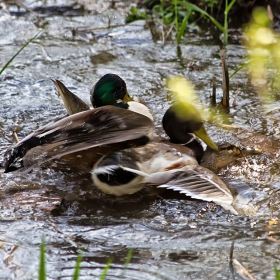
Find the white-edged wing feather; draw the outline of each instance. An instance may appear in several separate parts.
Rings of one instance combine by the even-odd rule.
[[[238,214],[236,210],[232,206],[233,199],[232,195],[225,184],[213,173],[205,168],[198,166],[194,171],[190,171],[180,170],[177,171],[173,170],[172,175],[169,180],[164,183],[157,186],[159,188],[164,188],[173,190],[184,194],[192,198],[207,201],[211,201],[223,207],[224,209],[229,210],[234,214]],[[150,183],[153,183],[153,176],[151,175],[149,179]],[[204,172],[198,172],[197,168],[198,170]]]

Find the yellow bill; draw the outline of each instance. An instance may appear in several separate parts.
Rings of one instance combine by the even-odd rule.
[[[133,100],[130,96],[128,92],[126,92],[126,94],[123,99],[124,103],[125,102],[133,101]]]
[[[209,137],[204,127],[204,125],[202,125],[199,130],[195,131],[194,130],[194,134],[200,138],[204,143],[212,149],[216,151],[220,150],[219,149],[215,142]]]

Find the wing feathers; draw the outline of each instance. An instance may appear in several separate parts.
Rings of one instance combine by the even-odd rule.
[[[192,198],[197,199],[208,201],[212,201],[220,205],[227,210],[230,210],[232,213],[237,214],[237,211],[232,207],[233,197],[229,190],[226,191],[224,188],[225,184],[220,180],[222,183],[222,187],[214,181],[210,179],[202,174],[185,171],[179,171],[174,173],[171,179],[167,182],[158,186],[158,188],[164,188],[173,190],[184,194]],[[210,170],[208,175],[213,175]]]
[[[131,111],[113,106],[106,106],[90,110],[75,114],[46,126],[36,131],[21,141],[12,149],[8,151],[5,157],[5,172],[12,171],[26,165],[41,164],[48,161],[90,149],[94,157],[94,147],[100,152],[100,147],[107,147],[106,153],[115,151],[121,149],[133,147],[146,144],[153,131],[153,122],[147,117]],[[24,161],[24,156],[28,153],[28,160]],[[98,157],[103,156],[99,154]]]

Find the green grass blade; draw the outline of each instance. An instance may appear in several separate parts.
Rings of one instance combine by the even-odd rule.
[[[230,79],[232,77],[238,72],[245,67],[248,66],[249,62],[245,63],[239,66],[229,77]]]
[[[130,262],[132,257],[133,249],[130,249],[127,254],[125,261],[123,270],[121,275],[120,278],[123,278],[125,274],[127,268]]]
[[[174,0],[174,4],[175,14],[176,30],[177,35],[178,34],[179,28],[179,24],[178,13],[178,9],[177,0]]]
[[[76,262],[75,269],[73,277],[73,280],[78,280],[80,272],[80,265],[82,260],[82,256],[81,252],[79,252]]]
[[[0,75],[4,72],[4,71],[11,63],[19,54],[27,45],[28,47],[28,44],[32,42],[42,31],[42,30],[40,31],[26,43],[22,46],[18,52],[6,63],[2,69],[1,68]]]
[[[102,274],[100,275],[99,280],[104,280],[108,272],[108,271],[110,268],[113,260],[111,259],[109,259],[104,269],[103,270]]]
[[[276,280],[280,280],[280,274],[278,270],[274,264],[274,269]]]
[[[227,16],[225,16],[224,28],[223,37],[223,41],[225,47],[228,43],[228,23]]]
[[[227,45],[228,43],[228,14],[230,10],[236,1],[237,0],[232,0],[228,6],[228,0],[226,1],[226,5],[224,13],[225,16],[224,17],[224,45]]]
[[[223,39],[223,43],[225,47],[228,43],[228,12],[225,11],[228,11],[228,0],[226,0],[225,3],[224,19],[224,26]]]
[[[237,0],[232,0],[225,10],[224,13],[227,14],[228,14],[228,13],[236,1]]]
[[[188,22],[189,18],[191,14],[192,10],[191,9],[187,12],[189,13],[185,16],[181,25],[181,27],[177,35],[177,43],[179,44],[184,33]]]
[[[40,262],[39,267],[38,280],[46,280],[46,275],[45,258],[45,242],[43,237],[40,247]]]
[[[128,265],[130,262],[132,257],[133,249],[130,249],[128,252],[127,257],[126,255],[126,259],[124,265],[124,269],[127,269]]]
[[[224,27],[213,17],[205,11],[201,9],[197,6],[188,2],[180,1],[178,1],[178,5],[179,4],[186,7],[187,9],[191,9],[198,12],[203,15],[204,15],[210,19],[215,25],[218,28],[223,32],[224,32]]]

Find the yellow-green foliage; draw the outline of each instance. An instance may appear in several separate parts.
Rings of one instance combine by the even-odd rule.
[[[182,76],[176,76],[176,75],[169,77],[167,80],[167,85],[168,89],[172,92],[174,101],[182,103],[186,106],[187,106],[195,101],[193,100],[197,99],[197,97],[194,89],[192,85],[187,79]]]
[[[176,112],[180,118],[184,118],[185,113],[186,110],[192,115],[200,119],[202,116],[202,119],[217,123],[217,124],[224,123],[228,123],[228,116],[225,112],[217,110],[217,108],[212,108],[211,110],[207,110],[205,106],[199,106],[196,101],[200,99],[194,90],[192,83],[182,76],[175,75],[168,78],[166,84],[167,88],[171,94],[172,100],[176,103],[183,104],[182,109],[184,110]],[[192,105],[199,109],[200,116],[197,116],[197,111]],[[196,110],[193,112],[191,111]]]
[[[253,12],[251,22],[249,23],[245,32],[246,39],[245,44],[249,61],[248,67],[252,78],[252,83],[257,89],[263,102],[273,101],[273,89],[280,90],[280,79],[278,78],[280,70],[280,45],[279,34],[274,31],[270,28],[271,23],[267,11],[262,8],[256,8]]]

